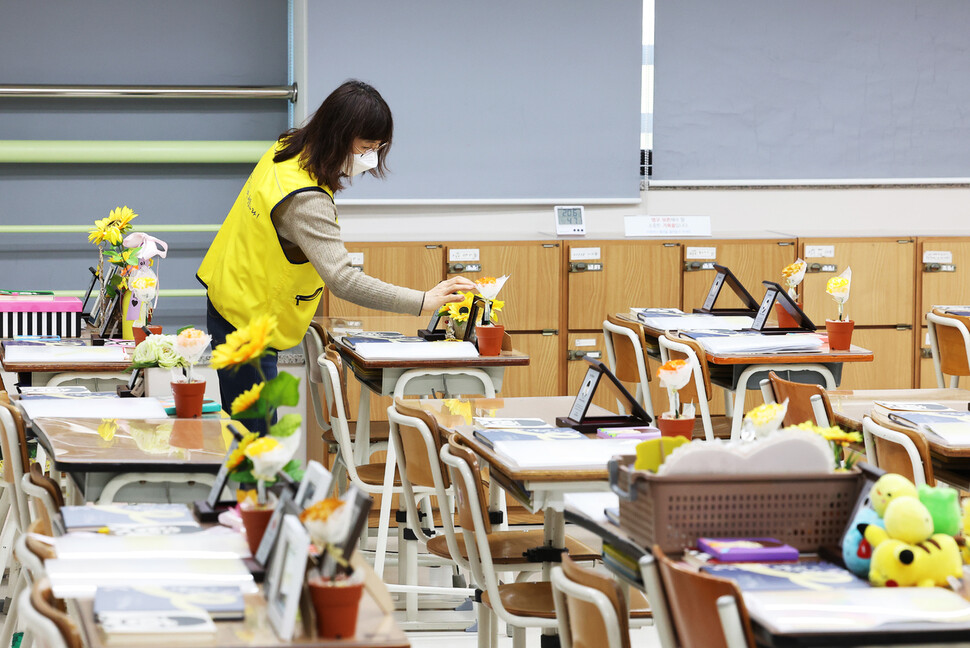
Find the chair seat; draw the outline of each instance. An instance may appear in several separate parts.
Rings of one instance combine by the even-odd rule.
[[[356,469],[359,477],[366,484],[376,486],[382,486],[384,482],[384,476],[386,464],[382,462],[359,465]],[[394,487],[401,487],[400,477],[397,468],[395,468],[394,481]]]
[[[522,564],[528,562],[523,555],[525,551],[542,545],[544,540],[543,530],[518,530],[495,532],[487,536],[493,562],[497,564]],[[571,559],[578,561],[591,561],[599,558],[600,554],[584,544],[567,535],[565,544]],[[437,556],[450,559],[446,538],[443,533],[436,536],[429,541],[427,546],[428,552]],[[456,539],[462,558],[467,560],[468,556],[463,537],[459,532]]]
[[[541,582],[527,582],[503,584],[498,587],[503,607],[513,615],[552,619],[556,617],[551,584],[547,581]],[[631,589],[629,602],[631,618],[648,618],[652,616],[647,600],[639,590]],[[483,592],[481,598],[483,604],[491,608],[489,592]]]

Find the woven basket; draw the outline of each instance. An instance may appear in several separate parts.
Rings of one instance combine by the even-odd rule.
[[[633,469],[634,456],[616,458],[610,462],[610,482],[620,501],[620,527],[647,549],[656,544],[665,552],[681,552],[686,547],[696,546],[698,537],[773,537],[804,552],[814,552],[824,545],[838,545],[847,526],[864,481],[864,475],[856,469],[845,473],[788,475],[690,475],[660,476]]]

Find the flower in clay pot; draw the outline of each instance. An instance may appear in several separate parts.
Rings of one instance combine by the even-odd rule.
[[[785,267],[782,271],[783,278],[787,287],[787,293],[793,300],[797,300],[797,293],[796,288],[803,280],[807,269],[807,265],[805,261],[800,258],[794,262]]]
[[[186,367],[186,378],[187,382],[194,382],[193,369],[194,365],[198,362],[211,340],[211,336],[198,329],[191,327],[180,329],[173,343],[173,350],[183,357]]]
[[[826,284],[826,292],[831,295],[838,305],[838,321],[844,321],[844,303],[848,300],[851,286],[851,268],[849,267],[839,276],[830,278]]]
[[[668,390],[669,399],[671,407],[668,418],[693,418],[694,414],[693,404],[686,405],[682,412],[678,391],[687,385],[692,376],[692,366],[684,359],[674,359],[666,362],[659,367],[657,376],[662,386]]]

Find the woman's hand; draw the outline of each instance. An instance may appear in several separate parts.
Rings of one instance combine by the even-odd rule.
[[[458,276],[443,281],[425,293],[422,312],[428,313],[438,311],[442,305],[453,302],[461,301],[464,297],[458,291],[473,291],[477,288],[474,283],[465,277]]]

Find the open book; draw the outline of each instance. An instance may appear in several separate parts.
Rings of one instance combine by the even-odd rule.
[[[910,428],[930,432],[940,437],[950,445],[970,445],[970,412],[961,412],[953,410],[941,409],[943,410],[905,411],[889,411],[887,417],[892,421]]]

